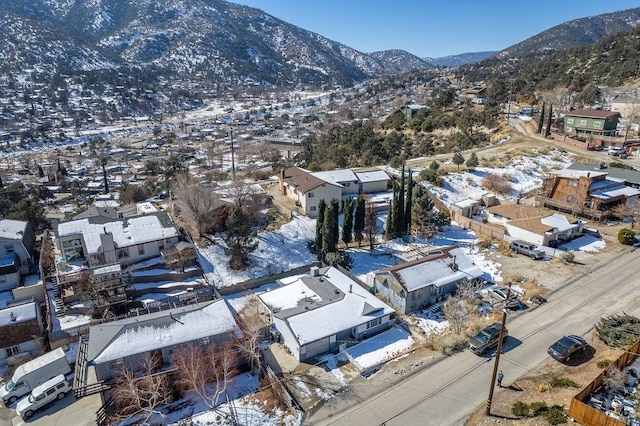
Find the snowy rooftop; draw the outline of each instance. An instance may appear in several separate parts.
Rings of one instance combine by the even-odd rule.
[[[189,342],[205,337],[217,335],[237,330],[237,325],[227,303],[223,300],[192,305],[132,318],[97,325],[90,328],[90,340],[88,354],[88,359],[97,364],[161,348]]]
[[[273,313],[275,316],[284,319],[288,324],[293,334],[297,337],[300,344],[305,344],[353,327],[394,312],[394,310],[378,299],[346,275],[334,267],[320,268],[318,276],[304,276],[298,282],[270,291],[259,296],[266,304],[265,295],[271,300],[279,300],[279,305],[296,307]],[[306,287],[305,294],[309,295],[323,293],[322,301],[300,299],[300,289]]]
[[[541,218],[541,223],[557,229],[560,232],[562,232],[573,228],[577,225],[570,223],[567,218],[561,214],[555,213],[550,216],[545,217]]]
[[[428,257],[422,261],[419,260],[409,264],[403,264],[388,269],[394,272],[404,285],[407,291],[411,292],[432,285],[439,286],[458,281],[465,278],[472,279],[482,277],[485,273],[477,266],[472,261],[460,248],[454,248],[449,251],[447,256],[445,249],[443,252],[444,256],[439,256],[434,259]],[[451,267],[455,261],[456,268]]]
[[[340,184],[344,182],[356,182],[358,179],[356,175],[352,170],[348,169],[342,169],[338,170],[334,170],[319,172],[315,172],[309,173],[318,178],[331,183]]]
[[[621,185],[616,187],[599,190],[592,192],[590,195],[594,197],[604,199],[617,197],[619,196],[632,197],[640,195],[640,190],[630,187],[623,185]]]
[[[126,221],[119,220],[102,224],[91,224],[88,219],[83,219],[62,223],[58,225],[57,233],[61,237],[76,234],[82,234],[89,253],[97,253],[101,245],[101,234],[108,233],[112,234],[117,247],[126,247],[147,242],[178,236],[177,231],[175,227],[164,227],[158,217],[153,215],[131,218]]]
[[[36,312],[36,302],[28,303],[27,304],[19,305],[3,309],[0,310],[0,327],[8,326],[14,324],[23,322],[35,319],[37,317]]]
[[[365,183],[370,182],[386,181],[390,179],[386,172],[381,170],[377,170],[379,171],[357,172],[355,173],[359,182]]]
[[[4,220],[0,220],[0,238],[3,239],[17,240],[20,241],[22,240],[27,226],[27,222],[7,219],[2,219]]]
[[[580,170],[568,169],[559,170],[550,172],[560,177],[570,178],[591,177],[595,177],[605,175],[608,173],[604,172],[592,171]]]

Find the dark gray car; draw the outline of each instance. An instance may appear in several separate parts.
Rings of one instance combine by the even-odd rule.
[[[500,323],[495,323],[481,330],[474,336],[469,339],[469,349],[474,353],[478,355],[482,354],[487,350],[497,345],[499,340],[501,325]],[[508,336],[508,329],[505,327],[503,335],[503,339]]]

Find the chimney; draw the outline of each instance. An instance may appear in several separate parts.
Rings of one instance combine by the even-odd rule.
[[[14,313],[15,312],[10,312],[10,320],[11,322],[15,322],[16,321],[16,317]]]
[[[312,266],[310,269],[310,273],[312,277],[316,277],[319,276],[319,267],[315,266]]]
[[[349,293],[352,293],[352,290],[353,284],[350,284],[349,289]]]

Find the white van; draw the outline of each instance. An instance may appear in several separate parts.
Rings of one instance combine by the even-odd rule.
[[[17,414],[26,418],[32,417],[35,412],[57,399],[62,399],[72,390],[72,386],[66,379],[64,375],[59,375],[34,388],[32,392],[26,397],[20,400],[16,407]]]

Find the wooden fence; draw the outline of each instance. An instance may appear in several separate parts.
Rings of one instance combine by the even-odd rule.
[[[455,211],[451,211],[451,218],[461,226],[472,230],[477,234],[500,241],[504,240],[506,231],[504,228],[497,225],[482,223],[463,216]]]
[[[624,421],[618,420],[593,407],[585,403],[591,395],[600,389],[608,370],[604,370],[588,385],[573,398],[570,405],[568,417],[586,426],[623,426],[627,424]],[[613,364],[612,368],[616,368],[621,369],[630,364],[637,358],[640,351],[640,341],[638,341],[627,351],[622,354]]]

